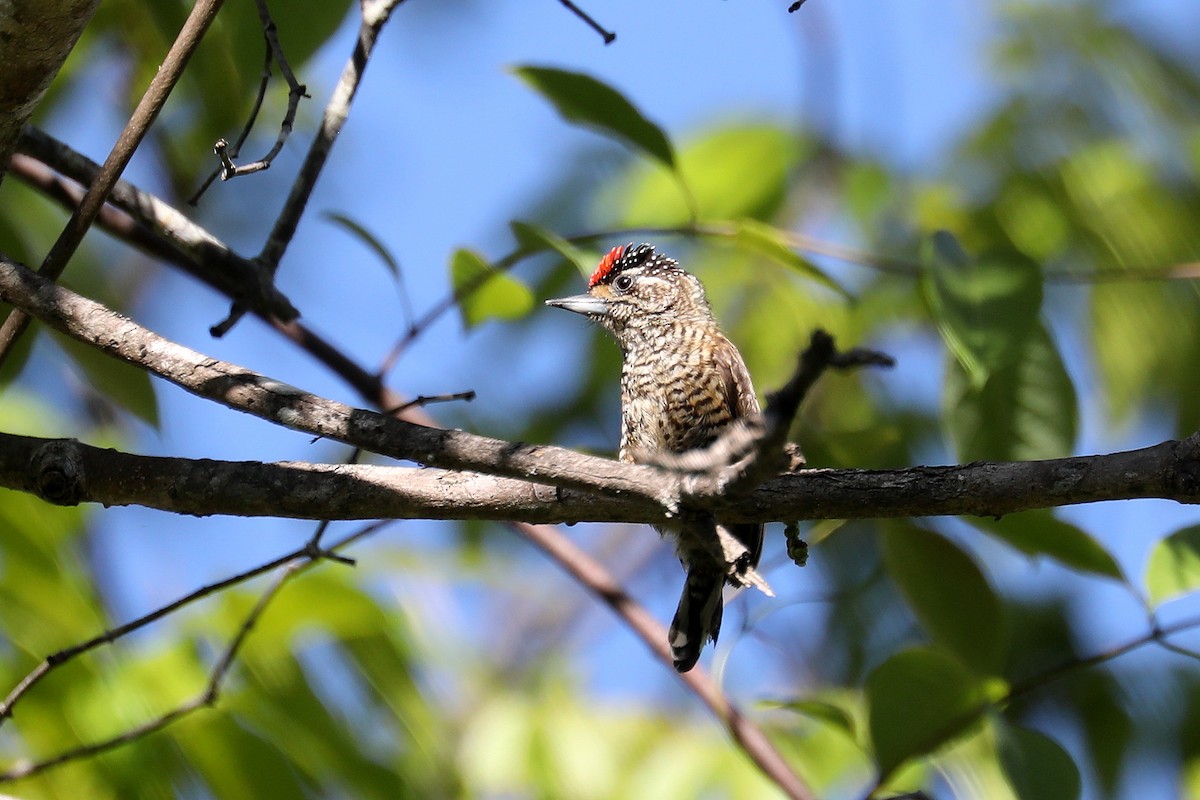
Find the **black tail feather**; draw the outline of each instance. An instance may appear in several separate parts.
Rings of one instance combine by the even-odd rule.
[[[669,631],[669,643],[671,647],[675,669],[682,673],[694,668],[706,640],[716,642],[721,626],[723,606],[722,589],[725,581],[724,576],[711,570],[700,570],[693,568],[688,573],[678,607]]]

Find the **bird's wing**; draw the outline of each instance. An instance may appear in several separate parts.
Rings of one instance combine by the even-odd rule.
[[[716,355],[716,366],[721,376],[727,407],[731,409],[733,418],[743,418],[759,414],[760,408],[749,373],[740,354],[732,344],[726,341],[724,346],[719,348]]]

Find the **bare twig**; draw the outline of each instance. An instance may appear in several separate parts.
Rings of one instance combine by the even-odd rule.
[[[643,607],[630,597],[605,568],[558,531],[544,526],[515,523],[514,528],[562,567],[593,595],[616,613],[667,668],[674,672],[665,629]],[[744,716],[724,694],[701,666],[678,676],[710,709],[721,721],[737,744],[757,766],[791,798],[810,800],[816,795],[788,764],[759,727]]]
[[[201,589],[154,612],[84,643],[50,656],[21,682],[5,701],[0,721],[12,712],[12,706],[48,672],[84,652],[114,641],[192,602],[272,570],[284,567],[275,580],[262,594],[212,668],[204,690],[197,696],[149,721],[108,739],[74,748],[42,761],[22,763],[0,774],[0,783],[27,778],[67,762],[99,754],[135,741],[164,728],[202,708],[214,706],[218,700],[222,685],[243,643],[270,603],[287,582],[322,559],[346,560],[335,552],[373,533],[392,521],[380,521],[364,527],[345,537],[328,549],[321,550],[308,545],[285,556]]]
[[[198,44],[223,3],[223,0],[197,0],[172,46],[113,147],[103,167],[42,263],[39,272],[50,280],[56,280],[81,242],[129,160],[154,121]],[[0,327],[0,364],[11,353],[13,346],[30,322],[29,316],[14,310]]]
[[[272,76],[271,67],[274,57],[269,40],[264,42],[264,63],[257,91],[246,122],[234,143],[228,150],[228,155],[234,159],[238,156],[258,117]],[[223,161],[207,177],[187,201],[188,205],[195,206],[217,178],[222,176],[226,167]],[[217,149],[226,141],[220,138],[214,146],[214,152],[220,160],[221,152]]]
[[[616,38],[616,33],[607,30],[594,19],[570,0],[559,0],[559,2],[595,31],[602,36],[605,45],[611,44]]]
[[[220,163],[219,167],[203,184],[188,202],[194,205],[203,193],[211,184],[215,175],[219,175],[222,181],[268,169],[292,132],[300,100],[309,96],[304,85],[300,84],[288,62],[278,37],[278,31],[264,0],[254,0],[263,29],[266,48],[266,57],[262,79],[248,119],[235,144],[231,148],[225,139],[219,139],[213,147]],[[240,165],[235,164],[234,159],[240,154],[241,148],[257,120],[271,75],[270,66],[272,62],[276,63],[289,88],[287,107],[275,143],[263,157],[256,161]]]
[[[275,271],[293,235],[334,143],[346,119],[378,36],[393,12],[404,0],[368,0],[362,3],[363,16],[354,50],[325,109],[321,125],[313,140],[282,211],[258,258],[270,269]]]
[[[405,0],[362,0],[362,19],[354,50],[325,109],[321,125],[312,142],[283,207],[257,259],[273,276],[294,235],[312,192],[322,172],[334,143],[348,115],[350,107],[379,34],[393,12]],[[215,336],[223,336],[242,318],[248,309],[235,301],[228,316],[211,329]]]
[[[331,550],[319,550],[310,542],[306,546],[266,563],[216,582],[204,586],[176,600],[134,620],[109,630],[85,642],[71,646],[48,656],[24,678],[0,703],[0,724],[13,714],[13,709],[17,702],[47,674],[78,656],[104,645],[109,644],[166,616],[197,601],[223,590],[247,581],[297,559],[306,558],[313,560],[324,558],[341,561],[345,558]],[[359,536],[371,533],[388,523],[381,522],[361,528]],[[341,542],[335,547],[343,547],[347,542]]]
[[[399,415],[413,408],[422,407],[432,404],[459,401],[473,401],[476,397],[476,393],[473,389],[461,392],[428,396],[422,395],[388,409],[384,413],[394,416]]]

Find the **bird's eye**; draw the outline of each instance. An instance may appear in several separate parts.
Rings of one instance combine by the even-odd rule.
[[[616,290],[620,292],[627,292],[632,287],[633,279],[630,275],[620,275],[614,280],[613,285]]]

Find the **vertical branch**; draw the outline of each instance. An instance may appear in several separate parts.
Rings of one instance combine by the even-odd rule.
[[[324,113],[321,126],[312,142],[285,204],[259,256],[259,260],[271,270],[275,270],[295,233],[297,226],[334,143],[345,122],[380,31],[394,10],[404,0],[376,0],[362,3],[363,18],[354,50],[344,69]]]

